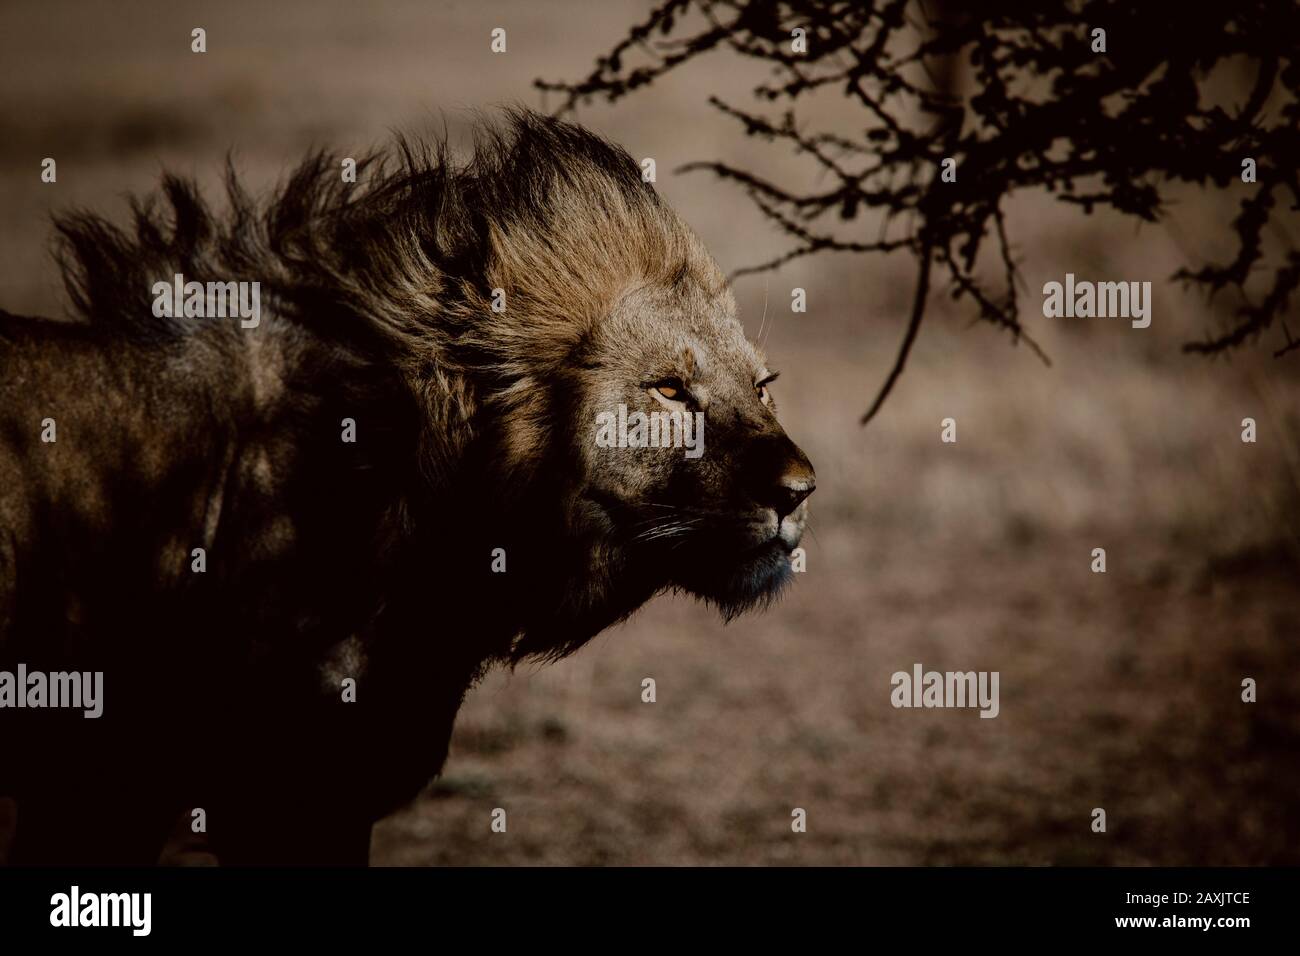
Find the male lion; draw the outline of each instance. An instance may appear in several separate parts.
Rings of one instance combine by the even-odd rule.
[[[310,157],[270,199],[255,203],[230,174],[228,213],[214,217],[190,182],[164,178],[165,204],[136,203],[129,234],[88,213],[59,219],[65,279],[80,322],[0,316],[0,671],[103,673],[102,717],[36,706],[0,708],[0,791],[18,801],[14,862],[154,862],[171,823],[202,807],[212,850],[223,863],[365,863],[372,822],[412,798],[443,765],[454,718],[465,693],[492,663],[563,657],[664,589],[683,589],[733,615],[769,599],[788,581],[815,476],[809,462],[778,425],[766,384],[773,376],[742,331],[725,280],[697,238],[657,196],[627,153],[579,127],[513,111],[504,130],[484,131],[468,165],[451,163],[444,150],[401,146],[399,165],[366,159],[354,185],[324,156]],[[153,287],[179,274],[194,282],[260,282],[262,320],[156,315]],[[614,411],[703,413],[704,453],[596,441],[597,419]]]

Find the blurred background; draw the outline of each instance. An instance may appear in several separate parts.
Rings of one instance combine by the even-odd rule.
[[[1300,605],[1300,429],[1295,352],[1275,361],[1272,341],[1212,361],[1178,351],[1217,321],[1208,304],[1167,281],[1177,267],[1225,252],[1237,194],[1223,196],[1184,195],[1161,226],[1144,226],[1027,196],[1011,210],[1010,228],[1027,282],[1020,320],[1054,360],[1051,369],[937,291],[906,374],[868,429],[856,423],[891,365],[909,308],[916,263],[909,257],[813,257],[736,284],[747,332],[762,330],[785,426],[818,468],[806,571],[775,609],[728,624],[687,599],[662,598],[564,663],[492,674],[463,707],[444,776],[376,830],[374,864],[1300,864]],[[149,191],[164,167],[196,177],[214,200],[228,149],[253,187],[268,188],[312,145],[357,154],[399,130],[465,136],[477,112],[515,103],[546,108],[533,79],[578,79],[648,10],[646,2],[347,2],[98,3],[6,0],[0,14],[0,307],[21,313],[63,314],[65,298],[49,252],[51,212],[84,205],[123,219],[127,193]],[[751,140],[706,104],[709,93],[742,100],[757,78],[747,63],[709,58],[615,105],[582,108],[576,118],[658,165],[659,186],[729,271],[778,254],[786,245],[738,189],[674,168],[693,159],[718,159],[765,169],[796,183],[807,167]],[[1122,320],[1042,318],[1040,287],[1070,270],[1081,278],[1153,281],[1153,325],[1139,332]],[[974,710],[893,710],[889,675],[919,662],[928,669],[1000,671],[1001,715],[982,721]],[[492,808],[508,809],[509,833],[490,833]],[[940,420],[957,419],[958,443],[940,443]],[[489,52],[492,28],[507,29],[508,53]],[[41,183],[41,159],[57,158],[58,183]],[[207,54],[190,53],[192,28],[207,29]],[[1240,442],[1242,418],[1258,421],[1258,443]],[[808,312],[791,313],[792,288],[807,289]],[[1106,808],[1107,833],[1090,832],[1092,808]],[[657,703],[640,702],[642,678],[657,680]],[[1089,571],[1095,547],[1107,549],[1107,574]],[[1258,703],[1240,701],[1244,677],[1258,681]],[[807,810],[807,833],[790,831],[793,807]]]

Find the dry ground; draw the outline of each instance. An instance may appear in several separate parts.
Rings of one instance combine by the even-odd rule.
[[[809,261],[737,286],[751,335],[767,307],[766,350],[784,375],[776,390],[787,426],[818,467],[807,572],[778,607],[727,625],[688,600],[663,598],[565,663],[492,675],[465,705],[445,775],[410,807],[379,826],[375,864],[653,864],[1300,863],[1300,607],[1295,603],[1300,533],[1300,436],[1295,381],[1300,352],[1275,362],[1266,347],[1215,363],[1178,353],[1214,316],[1165,280],[1184,257],[1222,251],[1232,207],[1188,197],[1165,229],[1081,216],[1028,196],[1012,219],[1031,294],[1050,276],[1152,280],[1156,287],[1153,328],[1140,332],[1113,320],[1044,320],[1028,294],[1024,319],[1055,360],[1051,369],[936,296],[912,365],[881,417],[865,431],[856,424],[900,337],[914,266],[906,259]],[[0,14],[0,305],[16,311],[57,312],[62,299],[45,246],[49,211],[81,204],[122,213],[122,193],[149,188],[164,163],[214,185],[231,146],[255,183],[269,184],[311,143],[360,149],[393,128],[464,127],[464,108],[537,101],[532,77],[574,77],[620,34],[642,3],[86,4],[8,0]],[[742,72],[698,67],[655,90],[580,117],[659,165],[661,186],[730,269],[765,258],[780,245],[740,195],[699,175],[672,176],[678,163],[710,156],[775,163],[702,105],[706,92],[742,93]],[[892,709],[889,676],[918,662],[939,670],[999,670],[1002,714]],[[486,39],[494,25],[509,29],[509,54],[493,58]],[[58,185],[38,182],[41,157],[58,157]],[[207,27],[209,54],[189,53],[189,29]],[[793,286],[809,290],[808,314],[789,312]],[[1244,416],[1260,422],[1257,445],[1238,440]],[[1108,573],[1089,573],[1092,548],[1107,548]],[[957,419],[958,443],[940,444],[939,421]],[[1091,808],[1107,809],[1108,833],[1089,832]],[[494,807],[508,809],[508,833],[489,832]],[[1240,681],[1258,680],[1259,703],[1240,702]],[[791,808],[807,809],[808,833],[791,833]],[[658,702],[640,703],[642,678],[657,680]]]

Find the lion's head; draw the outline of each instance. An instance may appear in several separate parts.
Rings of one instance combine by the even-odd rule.
[[[482,410],[512,479],[545,492],[508,503],[530,512],[562,503],[537,559],[565,569],[569,579],[562,616],[575,631],[561,638],[548,626],[536,625],[517,648],[529,653],[573,645],[576,636],[632,610],[659,589],[681,589],[717,605],[728,618],[774,596],[791,577],[791,553],[799,543],[816,477],[810,461],[780,427],[770,386],[776,374],[744,334],[728,283],[697,237],[659,197],[628,153],[577,127],[523,113],[515,117],[512,132],[478,149],[476,199],[494,211],[481,296],[466,307],[487,318],[473,347],[493,358]]]
[[[586,339],[570,379],[578,390],[573,441],[575,472],[573,506],[575,526],[601,533],[631,566],[718,604],[730,616],[775,593],[791,576],[790,554],[799,543],[815,478],[810,462],[779,425],[770,384],[776,375],[742,332],[730,294],[689,279],[670,287],[632,289]]]

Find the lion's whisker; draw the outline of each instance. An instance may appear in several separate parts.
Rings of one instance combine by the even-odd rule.
[[[667,522],[646,530],[633,536],[633,540],[648,541],[677,536],[683,536],[696,527],[703,519],[689,519],[685,521]]]

